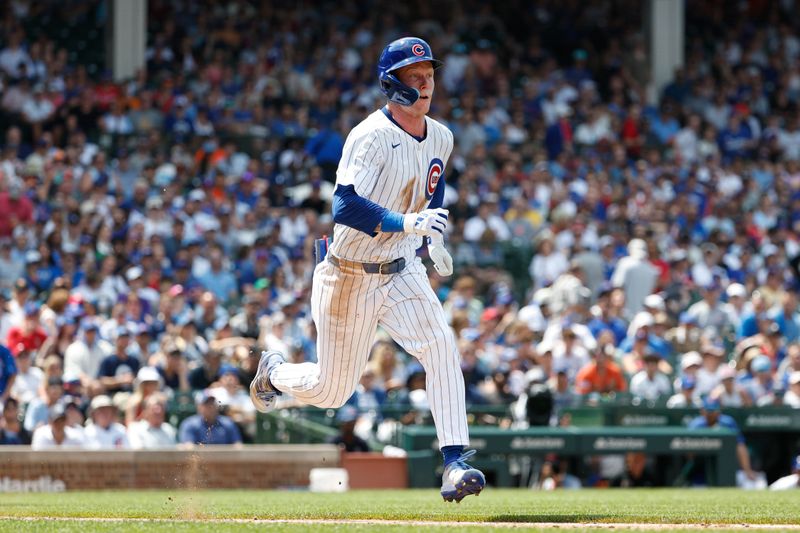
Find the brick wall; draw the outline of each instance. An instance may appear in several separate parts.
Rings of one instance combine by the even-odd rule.
[[[0,490],[15,490],[7,479],[20,481],[35,480],[47,477],[54,481],[63,481],[66,489],[163,488],[272,488],[308,485],[310,468],[340,466],[339,450],[333,445],[262,445],[237,449],[226,446],[207,447],[191,450],[125,451],[92,451],[74,450],[52,451],[33,451],[26,447],[5,446],[0,449]]]

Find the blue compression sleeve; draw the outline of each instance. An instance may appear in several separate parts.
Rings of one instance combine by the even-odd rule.
[[[332,209],[334,222],[348,226],[372,236],[377,234],[376,229],[387,217],[392,219],[391,215],[397,215],[401,218],[400,227],[402,232],[402,215],[393,212],[369,200],[359,196],[355,191],[353,185],[342,186],[338,185],[334,193]]]

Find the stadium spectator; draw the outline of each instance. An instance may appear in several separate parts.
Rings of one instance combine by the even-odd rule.
[[[134,392],[126,401],[124,413],[125,425],[128,426],[134,422],[140,420],[144,406],[144,401],[151,395],[160,392],[162,385],[161,376],[156,367],[148,366],[143,366],[138,370],[134,384]]]
[[[130,448],[125,426],[118,422],[119,412],[109,396],[105,395],[97,395],[92,400],[90,406],[91,423],[87,424],[84,433],[85,448],[94,450],[107,449],[125,449]]]
[[[26,430],[20,419],[20,403],[13,397],[9,397],[4,402],[3,407],[2,418],[0,418],[0,444],[13,445],[29,445],[31,442],[31,432]]]
[[[199,391],[196,396],[196,402],[198,413],[187,418],[181,423],[179,430],[179,443],[187,445],[241,444],[242,440],[240,431],[234,422],[228,417],[219,413],[219,407],[217,399],[206,391]]]
[[[688,376],[684,376],[680,381],[680,389],[667,400],[666,407],[669,408],[676,408],[699,407],[699,402],[697,401],[696,388],[696,383],[695,378]]]
[[[23,347],[18,349],[15,361],[17,372],[12,385],[10,385],[11,395],[25,405],[27,405],[37,396],[42,387],[44,374],[41,369],[33,365],[32,358],[32,351]],[[6,349],[0,345],[0,354]]]
[[[575,378],[575,386],[578,393],[586,395],[592,393],[606,394],[618,392],[625,392],[627,388],[627,383],[620,368],[614,361],[615,350],[613,344],[604,344],[593,351],[593,361],[582,367]]]
[[[84,435],[82,430],[77,428],[71,427],[67,424],[67,416],[65,406],[61,403],[56,403],[47,409],[47,423],[39,426],[33,433],[31,445],[33,450],[44,450],[58,448],[84,448],[85,444]]]
[[[113,397],[116,393],[132,393],[135,377],[140,367],[140,362],[128,355],[128,349],[130,338],[130,332],[127,326],[121,325],[116,328],[114,349],[111,354],[102,360],[98,372],[99,381],[106,393]]]
[[[339,434],[331,439],[330,443],[339,446],[344,452],[369,452],[370,450],[368,443],[358,436],[354,431],[359,415],[358,409],[351,405],[344,405],[337,413],[336,420],[339,425]]]
[[[31,401],[25,412],[24,426],[27,431],[33,432],[41,426],[48,423],[48,414],[53,406],[60,404],[64,394],[64,385],[61,377],[50,377],[46,382],[46,387],[43,397],[38,397]]]
[[[640,239],[632,239],[628,245],[628,255],[618,261],[611,279],[614,286],[623,288],[625,293],[625,309],[631,316],[642,309],[644,300],[655,288],[658,275],[657,271],[648,260],[648,253],[646,243]]]
[[[661,358],[656,354],[652,352],[648,352],[643,355],[644,369],[635,374],[631,379],[630,386],[630,391],[633,396],[642,400],[655,401],[672,395],[672,386],[667,376],[660,372],[658,368]]]
[[[101,364],[105,358],[112,354],[113,348],[107,341],[99,338],[99,326],[94,320],[85,319],[82,326],[82,335],[74,340],[67,348],[64,355],[64,367],[65,371],[78,374],[85,388],[92,394],[96,394],[103,390],[102,386],[98,378]]]
[[[208,393],[214,397],[225,414],[238,424],[245,425],[255,421],[255,409],[249,398],[249,394],[242,385],[239,380],[239,373],[237,368],[231,364],[225,364],[220,368],[219,375],[219,385],[208,389]]]
[[[164,396],[160,394],[153,394],[145,400],[141,419],[131,424],[128,428],[128,438],[132,449],[170,448],[176,446],[176,429],[165,421],[166,409]]]

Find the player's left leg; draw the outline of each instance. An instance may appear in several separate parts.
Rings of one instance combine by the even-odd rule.
[[[426,372],[426,390],[445,463],[442,490],[442,496],[448,501],[459,501],[469,494],[478,494],[486,483],[482,473],[467,464],[466,459],[472,455],[461,453],[469,441],[464,382],[455,337],[447,322],[441,305],[432,289],[421,261],[417,259],[395,277],[381,313],[380,323],[405,350],[419,359]]]

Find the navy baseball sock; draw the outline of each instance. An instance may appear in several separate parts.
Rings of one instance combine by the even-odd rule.
[[[446,446],[441,448],[444,460],[444,467],[446,467],[450,464],[458,459],[463,452],[465,446],[459,445],[453,445],[451,446]]]

